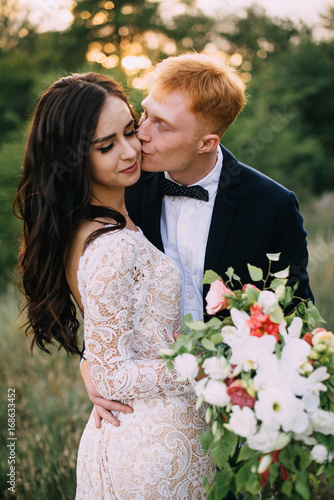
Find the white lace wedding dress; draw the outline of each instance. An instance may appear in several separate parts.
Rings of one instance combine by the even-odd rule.
[[[118,413],[117,417],[121,423],[118,428],[104,421],[101,428],[96,430],[92,414],[81,438],[78,456],[76,500],[149,500],[171,499],[176,500],[204,499],[206,495],[202,483],[205,474],[214,474],[215,467],[210,457],[203,454],[199,438],[200,433],[205,430],[204,409],[196,411],[193,383],[181,383],[176,381],[178,374],[169,371],[158,355],[159,349],[168,347],[173,340],[173,332],[181,332],[181,279],[176,264],[152,245],[141,232],[123,229],[100,236],[90,244],[81,258],[78,273],[79,287],[84,307],[85,351],[92,379],[97,389],[105,398],[118,400],[133,407],[133,414]]]

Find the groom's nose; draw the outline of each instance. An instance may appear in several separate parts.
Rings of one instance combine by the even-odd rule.
[[[150,134],[148,120],[143,120],[140,124],[137,133],[137,137],[140,141],[144,142],[148,142],[151,140],[151,136]]]

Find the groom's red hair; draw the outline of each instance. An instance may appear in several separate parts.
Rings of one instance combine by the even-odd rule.
[[[200,114],[210,128],[209,132],[214,133],[222,137],[229,126],[233,123],[246,102],[245,93],[245,84],[235,70],[224,61],[202,54],[190,53],[165,59],[156,66],[151,87],[151,91],[160,98],[173,92],[182,92],[186,97],[191,112]]]

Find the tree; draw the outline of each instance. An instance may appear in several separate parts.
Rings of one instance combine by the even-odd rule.
[[[103,68],[109,69],[117,67],[123,71],[123,75],[131,79],[143,75],[155,62],[164,57],[189,49],[203,50],[205,45],[210,39],[210,31],[214,24],[214,20],[205,15],[195,6],[195,0],[186,0],[178,2],[178,8],[173,12],[173,4],[167,13],[162,10],[162,5],[159,1],[137,0],[104,1],[97,3],[93,0],[80,0],[75,6],[73,10],[74,21],[67,34],[71,48],[68,60],[86,60],[99,65]]]

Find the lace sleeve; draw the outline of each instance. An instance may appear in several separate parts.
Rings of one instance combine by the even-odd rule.
[[[117,399],[149,398],[163,395],[170,396],[183,394],[193,390],[193,383],[181,383],[176,380],[178,376],[175,370],[169,372],[165,364],[159,359],[137,358],[134,348],[135,322],[135,313],[138,306],[142,272],[140,255],[136,245],[129,235],[120,236],[119,232],[102,237],[103,245],[97,240],[84,253],[84,291],[82,290],[84,309],[85,351],[93,382],[102,396],[108,399]]]

